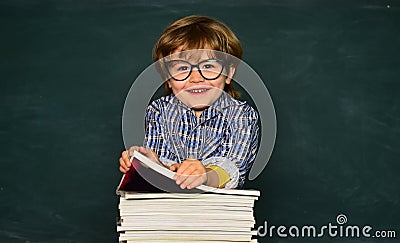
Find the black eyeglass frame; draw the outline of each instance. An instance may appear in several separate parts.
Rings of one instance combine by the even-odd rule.
[[[188,61],[180,59],[177,60],[163,61],[165,69],[166,69],[170,77],[176,81],[183,81],[187,79],[191,74],[193,70],[193,68],[197,68],[198,71],[203,78],[207,80],[214,80],[219,78],[225,68],[225,64],[222,60],[216,59],[210,59],[204,60],[196,64],[193,64]],[[177,79],[171,74],[169,69],[167,65],[172,62],[177,62],[175,61],[179,61],[187,63],[191,67],[190,70],[185,78],[181,79]],[[210,60],[214,60],[220,63],[222,66],[220,73],[214,78],[206,78],[203,74],[200,68],[200,64],[201,64],[205,62],[209,62]]]

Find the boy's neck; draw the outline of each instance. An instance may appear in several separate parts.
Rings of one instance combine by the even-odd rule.
[[[201,114],[202,114],[203,110],[194,110],[195,114],[197,118],[200,118]]]
[[[201,118],[200,117],[203,111],[207,109],[208,107],[209,106],[204,106],[206,107],[196,108],[192,107],[193,112],[194,111],[197,118]]]

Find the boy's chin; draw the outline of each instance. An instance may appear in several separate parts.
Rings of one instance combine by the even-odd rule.
[[[212,105],[215,101],[215,99],[211,99],[210,98],[206,99],[191,99],[181,100],[181,101],[193,110],[196,111],[202,111],[206,109]]]

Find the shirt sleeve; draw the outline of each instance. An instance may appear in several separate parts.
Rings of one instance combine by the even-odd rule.
[[[226,183],[224,188],[228,188],[229,189],[237,187],[239,182],[239,170],[231,160],[225,157],[219,156],[214,156],[216,157],[211,157],[206,159],[202,162],[205,167],[216,166],[220,167],[228,173],[230,177],[230,182]]]
[[[157,106],[154,102],[148,106],[146,110],[145,123],[145,136],[143,144],[143,146],[152,149],[159,156],[162,148],[163,140],[162,131],[160,123],[160,111]]]
[[[230,135],[227,141],[224,142],[223,146],[225,147],[223,156],[219,157],[211,157],[203,161],[205,166],[216,165],[225,170],[230,176],[230,181],[225,186],[225,188],[242,188],[248,171],[249,171],[255,159],[258,147],[258,134],[259,130],[258,123],[258,114],[253,108],[249,107],[249,108],[237,115],[232,121],[230,125]]]

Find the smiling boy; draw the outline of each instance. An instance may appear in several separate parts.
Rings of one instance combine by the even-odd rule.
[[[175,181],[182,189],[186,188],[190,189],[202,184],[222,188],[234,188],[243,186],[247,173],[251,167],[257,153],[258,121],[258,114],[253,108],[244,102],[237,100],[238,94],[231,83],[237,63],[234,58],[241,58],[242,54],[241,44],[233,32],[224,24],[214,19],[204,16],[189,16],[175,22],[165,29],[155,46],[153,51],[154,59],[159,65],[160,74],[164,78],[167,95],[151,103],[147,108],[145,121],[146,127],[144,147],[132,147],[129,151],[138,150],[154,161],[163,163],[168,166],[170,170],[176,171]],[[120,159],[120,171],[125,173],[129,170],[131,165],[128,152],[124,151]]]

